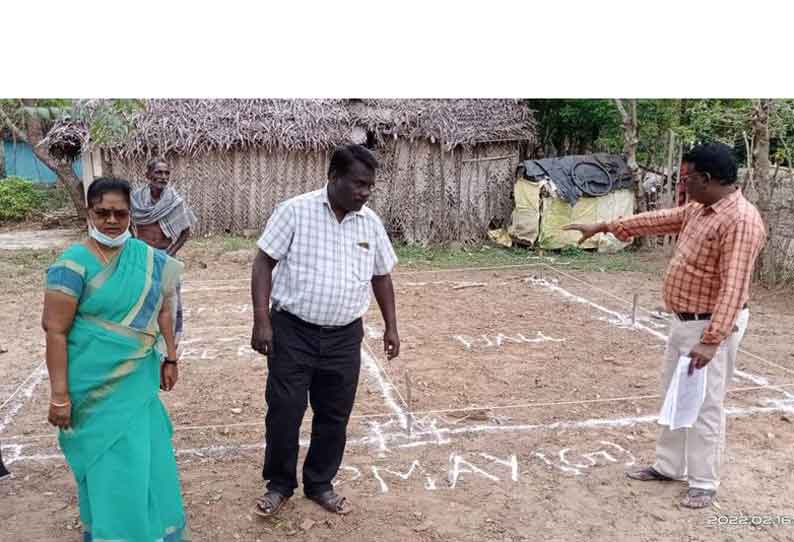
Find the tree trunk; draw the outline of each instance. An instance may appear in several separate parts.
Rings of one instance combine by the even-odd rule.
[[[645,196],[641,181],[642,177],[636,156],[637,148],[639,141],[638,133],[637,110],[637,99],[624,100],[620,99],[615,99],[614,101],[621,116],[624,129],[624,152],[629,170],[632,176],[635,196],[635,209],[638,213],[646,210],[644,202]],[[639,246],[643,246],[644,242],[642,238],[638,238],[637,243]]]
[[[753,149],[753,170],[757,188],[759,208],[768,209],[771,199],[771,186],[769,180],[770,161],[769,156],[770,149],[769,126],[769,118],[770,100],[754,100],[752,119],[754,148]]]
[[[85,219],[87,215],[85,197],[82,181],[74,172],[71,163],[62,163],[54,160],[50,157],[48,152],[40,147],[33,146],[33,151],[35,155],[51,169],[55,172],[58,184],[66,189],[75,208],[78,218]]]
[[[752,139],[753,143],[752,156],[753,165],[752,169],[753,177],[752,181],[757,194],[757,206],[767,228],[768,234],[767,244],[759,258],[760,262],[759,271],[760,277],[768,286],[774,286],[777,281],[777,231],[779,223],[774,197],[777,180],[777,174],[773,178],[770,174],[770,146],[769,117],[774,102],[769,99],[757,99],[753,101],[752,122],[753,134]]]
[[[51,156],[46,148],[39,145],[45,136],[41,120],[34,115],[28,115],[26,121],[26,133],[21,133],[18,127],[12,125],[11,129],[22,139],[31,145],[34,155],[56,174],[58,184],[66,188],[74,206],[78,217],[82,219],[86,219],[86,205],[82,182],[74,172],[70,163],[62,163]],[[21,100],[25,106],[35,106],[35,100]]]

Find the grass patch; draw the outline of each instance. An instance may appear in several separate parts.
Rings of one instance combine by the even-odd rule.
[[[255,239],[238,236],[224,236],[223,239],[221,248],[223,252],[231,252],[241,250],[250,250],[255,248],[256,243]]]
[[[216,254],[221,254],[243,250],[249,250],[255,248],[256,243],[255,239],[232,235],[214,235],[206,237],[191,237],[185,246],[185,250],[194,251],[204,251]]]
[[[433,269],[514,265],[521,265],[545,262],[553,265],[557,264],[566,269],[605,272],[634,271],[639,272],[657,272],[659,268],[659,255],[647,252],[625,251],[613,254],[605,254],[585,251],[577,247],[570,247],[560,251],[536,251],[517,247],[505,248],[489,244],[469,247],[431,247],[409,244],[396,244],[395,249],[402,265],[407,267]]]
[[[24,250],[0,251],[0,281],[3,285],[2,291],[11,291],[19,287],[19,285],[33,282],[44,286],[44,274],[47,267],[56,259],[62,250],[45,249],[43,250]]]
[[[51,186],[45,186],[38,187],[42,203],[41,209],[46,212],[50,212],[62,210],[74,211],[74,206],[69,193],[65,187],[59,185]]]
[[[519,247],[505,248],[488,242],[476,245],[427,246],[418,244],[395,243],[394,247],[400,262],[400,267],[418,270],[425,270],[476,267],[491,267],[545,263],[559,266],[563,269],[597,272],[629,272],[660,273],[666,260],[662,251],[641,251],[627,250],[612,254],[597,253],[583,250],[577,247],[570,247],[560,251],[537,251]],[[229,235],[216,235],[202,238],[191,238],[179,256],[191,259],[214,258],[228,253],[256,250],[256,238]]]
[[[656,273],[660,271],[661,252],[645,251],[640,252],[629,250],[613,254],[602,254],[586,251],[576,247],[570,247],[560,251],[536,251],[518,247],[506,248],[488,243],[478,245],[426,246],[418,244],[395,243],[395,250],[400,262],[400,266],[415,269],[442,269],[472,267],[485,267],[534,264],[543,262],[574,270],[604,272],[630,271]],[[224,235],[218,235],[207,237],[190,239],[185,248],[186,255],[197,256],[202,254],[217,256],[232,252],[255,249],[257,240],[240,236]]]

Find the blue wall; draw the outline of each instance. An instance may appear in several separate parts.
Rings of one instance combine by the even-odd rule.
[[[5,171],[0,171],[0,178],[7,177],[16,176],[47,184],[54,184],[56,180],[56,174],[51,170],[35,156],[30,145],[22,142],[10,140],[3,141],[4,153]],[[72,167],[78,178],[82,178],[82,161],[79,159],[73,163]]]

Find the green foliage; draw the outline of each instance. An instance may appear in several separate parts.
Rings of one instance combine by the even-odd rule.
[[[5,115],[19,128],[24,131],[26,120],[34,117],[42,121],[43,126],[50,127],[56,121],[65,116],[69,115],[72,101],[67,99],[41,99],[33,101],[34,105],[25,105],[21,99],[0,99],[0,108]],[[4,118],[0,115],[0,127],[5,126]]]
[[[637,159],[642,164],[659,167],[666,163],[669,141],[670,130],[677,131],[680,125],[682,108],[684,105],[682,100],[658,99],[642,99],[637,101],[637,114],[639,126],[639,142],[637,150]]]
[[[68,189],[60,184],[53,186],[48,186],[44,185],[39,187],[37,186],[42,202],[41,209],[45,211],[57,211],[63,209],[73,209],[73,204]]]
[[[745,136],[750,137],[752,130],[752,99],[639,99],[637,103],[639,130],[638,161],[642,164],[657,166],[665,164],[670,130],[674,132],[686,146],[705,141],[719,141],[735,147],[740,161],[745,161]],[[539,139],[543,147],[559,155],[593,152],[608,152],[621,153],[623,149],[623,129],[621,119],[613,100],[603,99],[550,100],[529,100],[529,105],[534,111],[539,124]],[[794,149],[794,100],[776,100],[770,119],[770,132],[773,158],[781,162],[786,154],[785,145]]]
[[[530,107],[535,110],[540,127],[540,139],[543,147],[550,148],[558,155],[599,152],[622,153],[624,142],[622,120],[614,101],[610,99],[553,99],[549,100],[529,100]],[[681,125],[683,100],[638,99],[639,145],[637,150],[638,160],[644,164],[660,164],[666,157],[666,150],[670,129],[677,129]]]
[[[576,245],[568,245],[560,250],[559,254],[563,257],[568,258],[578,258],[586,255],[586,253],[580,246]]]
[[[115,144],[125,139],[129,134],[134,114],[144,108],[144,101],[137,99],[108,99],[104,100],[87,100],[76,103],[72,111],[73,117],[89,127],[89,134],[91,141],[100,146]]]
[[[144,107],[144,101],[139,99],[72,100],[64,99],[49,99],[35,100],[33,105],[24,105],[21,99],[0,99],[0,108],[16,126],[24,131],[25,118],[35,117],[41,120],[48,129],[57,121],[65,117],[84,123],[88,128],[90,137],[93,142],[100,145],[111,145],[125,138],[130,131],[132,116]],[[4,125],[0,116],[0,126]]]
[[[681,110],[682,116],[676,130],[683,138],[685,142],[692,144],[704,141],[718,141],[730,145],[740,143],[743,139],[743,133],[749,134],[751,127],[751,119],[752,101],[745,99],[717,100],[687,100]]]
[[[42,207],[43,203],[42,192],[30,181],[16,177],[12,177],[4,179],[0,179],[0,221],[17,221],[25,219]]]
[[[605,99],[529,99],[529,105],[534,111],[539,124],[541,145],[546,148],[553,147],[558,155],[583,153],[595,150],[618,152],[622,149],[622,126],[619,114],[612,101]]]
[[[719,141],[734,147],[739,161],[743,163],[747,160],[746,147],[752,135],[753,100],[745,99],[703,100],[680,100],[687,104],[682,109],[682,114],[679,124],[673,129],[682,137],[684,142],[689,145],[705,141]],[[791,154],[794,137],[794,100],[775,100],[769,119],[770,141],[770,157],[773,162],[785,163]]]
[[[29,107],[22,107],[25,115],[38,118],[49,123],[55,122],[68,113],[69,109],[65,107],[43,106],[33,106]]]

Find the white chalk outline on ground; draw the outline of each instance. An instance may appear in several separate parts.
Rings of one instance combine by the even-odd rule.
[[[473,268],[464,268],[400,272],[394,275],[436,274],[451,272],[479,271],[512,269],[543,266],[557,274],[579,282],[590,288],[603,293],[624,303],[629,303],[620,297],[565,272],[545,262]],[[591,306],[620,321],[628,320],[627,316],[602,306],[588,299],[572,293],[544,279],[523,279],[530,283],[543,285],[566,297]],[[379,364],[367,341],[367,337],[372,333],[368,329],[364,340],[365,346],[370,352],[373,364],[369,365],[371,375],[378,380],[383,380],[380,375],[385,376],[385,382],[379,382],[386,396],[387,387],[396,392],[402,403],[406,403],[399,390],[393,383],[388,372]],[[781,393],[788,399],[794,399],[794,396],[780,387],[769,384],[767,379],[739,370],[735,370],[735,374],[739,377]],[[653,335],[663,341],[667,341],[667,336],[639,322],[633,326]],[[753,357],[774,366],[789,370],[758,356],[742,350]],[[389,399],[393,404],[388,405],[395,411],[401,408],[394,400],[389,392]],[[401,426],[405,428],[405,410],[399,412]],[[223,326],[196,328],[199,329],[219,329]],[[639,307],[643,312],[654,314],[644,308]],[[778,402],[770,398],[769,402]],[[244,327],[240,325],[227,327]],[[362,362],[366,362],[366,358],[362,358]]]
[[[502,270],[508,269],[534,267],[549,265],[548,263],[541,261],[536,262],[530,262],[523,264],[511,264],[499,266],[487,266],[463,268],[435,269],[433,270],[399,271],[392,273],[392,276],[400,276],[422,274],[450,272],[477,271]],[[227,279],[194,279],[184,282],[192,284],[213,283],[245,283],[250,285],[251,277],[249,276],[244,277]],[[235,289],[246,289],[246,287],[238,287]],[[200,291],[200,289],[196,289],[192,291]]]
[[[349,446],[370,446],[377,445],[381,438],[387,443],[403,440],[409,441],[390,447],[402,449],[433,445],[445,445],[451,443],[451,436],[479,433],[500,433],[542,431],[562,429],[593,429],[631,427],[638,424],[656,423],[658,416],[653,415],[613,418],[597,418],[582,420],[566,420],[545,424],[494,425],[482,424],[456,428],[452,427],[444,427],[429,431],[419,430],[412,435],[402,432],[385,433],[377,438],[366,436],[347,440]],[[222,454],[264,449],[264,442],[226,445],[214,445],[196,448],[176,448],[176,456],[189,455],[197,455],[202,458],[212,454]],[[27,446],[23,444],[2,444],[3,449],[8,455],[8,465],[18,462],[31,461],[64,460],[61,454],[44,454],[22,455],[22,450]],[[728,407],[725,414],[730,417],[745,417],[763,413],[778,413],[782,411],[791,412],[791,409],[773,407],[735,408]],[[446,436],[444,440],[438,441],[438,434]],[[307,444],[305,440],[301,444],[304,448]],[[432,437],[424,440],[420,437]]]
[[[591,306],[602,312],[624,320],[625,316],[585,298],[572,293],[543,279],[528,278],[526,282],[541,285],[577,302]],[[766,404],[772,404],[772,407],[750,407],[742,409],[730,408],[731,415],[750,415],[754,413],[769,412],[785,412],[794,413],[794,405],[789,405],[788,401],[768,399]],[[667,341],[667,336],[640,323],[635,323],[636,327],[649,333],[662,340]],[[488,427],[495,431],[503,430],[504,425],[481,426]],[[445,428],[434,428],[434,436],[445,432]],[[790,400],[792,396],[780,388],[775,391],[781,392]],[[555,272],[560,273],[560,271],[547,264],[542,264]],[[626,419],[644,420],[649,417],[634,417]],[[602,420],[603,423],[609,423],[609,420]],[[650,416],[654,421],[657,416]],[[769,385],[770,390],[775,388]],[[421,428],[417,434],[421,434]],[[752,376],[746,373],[741,374]]]
[[[563,288],[544,279],[530,277],[525,280],[530,284],[540,285],[558,293],[569,299],[579,303],[588,305],[600,311],[610,315],[620,320],[626,319],[626,316],[606,308],[590,300],[574,294]],[[787,400],[794,399],[794,395],[780,388],[770,384],[767,379],[739,370],[734,370],[735,375],[756,384],[766,384],[770,390],[776,391],[784,395]],[[647,332],[665,342],[667,341],[667,336],[639,322],[635,322],[633,327]],[[768,398],[768,402],[777,401]]]
[[[0,432],[1,434],[12,421],[27,401],[31,398],[36,387],[44,378],[47,374],[46,367],[46,361],[42,361],[31,373],[0,406],[0,411],[9,404],[11,407],[0,422]]]
[[[446,444],[451,441],[447,438],[442,440],[441,435],[454,435],[475,432],[493,432],[522,431],[538,429],[618,427],[630,426],[639,423],[646,423],[657,420],[657,416],[635,416],[631,417],[557,422],[550,424],[518,425],[492,425],[482,424],[473,426],[454,428],[445,427],[439,428],[433,422],[431,430],[424,430],[421,424],[417,424],[417,431],[409,435],[405,432],[381,433],[374,435],[381,447],[385,442],[402,438],[413,441],[397,446],[399,448],[414,447],[432,444]],[[790,406],[787,401],[769,400],[773,407],[726,408],[726,414],[732,416],[745,416],[759,413],[794,412],[794,407]],[[372,361],[376,370],[371,373],[386,395],[387,383],[405,403],[397,387],[392,384],[388,372],[377,363],[373,353]],[[550,283],[543,281],[555,288],[558,293],[563,293],[578,301],[583,302],[607,313],[623,317],[617,313]],[[464,271],[512,268],[534,266],[538,264],[460,269]],[[363,443],[368,445],[373,438],[366,436],[349,441],[353,445]],[[246,447],[259,447],[263,445],[235,445],[224,448],[232,451],[239,451]],[[47,456],[19,456],[13,460],[43,459]],[[643,329],[661,338],[667,338],[654,330],[638,324]],[[406,413],[392,398],[393,410]],[[224,446],[210,446],[208,450],[221,450]],[[451,270],[433,270],[425,273],[448,272]],[[422,441],[418,439],[424,436],[432,436],[430,440]],[[549,265],[543,264],[559,274],[563,273]],[[189,453],[198,449],[187,449],[179,453]],[[7,445],[12,448],[21,445]],[[362,356],[368,353],[362,351]],[[35,384],[31,388],[31,394]],[[765,388],[771,386],[759,386]]]
[[[411,271],[400,271],[392,274],[395,276],[417,275],[428,274],[438,274],[458,272],[499,270],[512,269],[523,269],[535,267],[545,267],[560,275],[583,284],[589,288],[604,294],[628,306],[633,305],[630,301],[568,273],[544,261],[530,263],[480,267],[439,269]],[[777,368],[794,374],[794,369],[777,364],[740,347],[740,352]],[[211,279],[190,281],[190,283],[213,282],[250,282],[250,278],[241,278],[239,279]],[[651,311],[638,305],[638,310],[650,315],[656,315],[656,311]],[[199,288],[192,291],[200,291]]]
[[[505,410],[531,408],[543,408],[559,406],[579,406],[587,404],[631,402],[637,402],[662,399],[662,395],[639,395],[637,396],[613,397],[572,401],[538,402],[532,402],[502,405],[490,405],[443,409],[418,410],[410,412],[414,416],[426,416],[434,414],[440,414],[474,412],[480,412],[494,410]],[[258,419],[229,423],[198,425],[174,425],[174,432],[193,431],[202,431],[224,429],[253,427],[264,428],[264,419]],[[9,435],[3,437],[3,441],[23,442],[57,438],[57,432],[47,434],[29,435]],[[392,419],[396,416],[395,412],[383,413],[351,415],[350,420],[385,419]],[[769,385],[760,385],[729,389],[726,393],[731,394],[765,390],[769,389]],[[794,388],[794,382],[776,387]]]
[[[365,336],[363,342],[363,346],[361,351],[362,365],[373,382],[380,388],[380,392],[386,405],[398,419],[401,427],[407,428],[407,418],[405,408],[401,406],[406,404],[400,393],[398,388],[393,384],[384,368],[379,363]],[[402,404],[398,403],[395,399],[392,392],[395,392]]]
[[[571,274],[565,272],[545,263],[539,264],[552,270],[565,277],[579,282],[592,289],[619,301],[627,306],[631,306],[632,302],[606,290],[592,284]],[[794,374],[794,369],[784,366],[775,363],[740,347],[739,352],[747,355],[778,369]],[[657,315],[656,311],[651,311],[638,305],[638,309],[649,315]],[[668,322],[672,319],[669,317],[664,319]]]
[[[421,273],[440,273],[454,271],[461,271],[522,268],[544,266],[561,275],[579,282],[590,288],[594,289],[622,302],[627,304],[627,301],[611,293],[574,276],[566,273],[546,263],[534,263],[503,266],[496,266],[484,268],[466,268],[396,273],[406,275]],[[564,296],[572,298],[577,301],[586,303],[620,320],[625,320],[626,316],[601,306],[585,298],[575,295],[560,287],[549,283],[543,279],[530,279],[530,282],[539,280],[549,285],[552,289],[557,288],[559,293],[565,292]],[[757,384],[768,384],[767,380],[736,369],[736,375]],[[379,365],[372,354],[375,365],[386,377],[387,385],[394,389],[403,402],[399,389],[391,383],[388,373]],[[192,330],[247,328],[249,324],[241,324],[230,326],[209,326],[196,328]],[[665,341],[666,336],[638,322],[635,327],[644,330]],[[742,350],[742,352],[750,355],[773,366],[788,370],[786,367],[782,367],[756,355]],[[788,399],[794,398],[791,394],[769,384],[769,388],[781,392]],[[13,394],[1,405],[0,410],[8,403],[19,390]],[[14,414],[21,408],[21,404],[15,409]],[[645,312],[651,314],[648,310],[638,307]],[[34,371],[25,382],[35,374],[35,369]],[[401,416],[401,426],[404,420]],[[34,389],[38,382],[33,385]],[[371,373],[373,376],[378,373]]]
[[[766,384],[770,390],[777,391],[785,396],[787,400],[794,399],[794,395],[782,389],[781,387],[770,384],[767,379],[741,370],[735,369],[734,374],[743,379],[756,384]],[[625,319],[626,317],[608,309],[606,309],[593,302],[570,293],[558,286],[549,283],[543,279],[528,279],[531,281],[535,281],[539,280],[547,283],[551,288],[557,288],[562,292],[567,292],[568,295],[578,302],[583,302],[617,317]],[[620,301],[631,306],[631,303],[611,293],[574,276],[554,268],[547,264],[543,265],[563,276],[572,279]],[[740,353],[748,355],[769,365],[794,374],[794,370],[785,367],[765,359],[760,356],[751,353],[743,349],[739,348]],[[639,329],[649,332],[655,336],[666,342],[667,336],[637,322],[633,325]],[[654,314],[646,309],[642,309],[638,304],[638,309],[640,309],[648,314]],[[775,403],[778,401],[770,398],[768,403]]]

